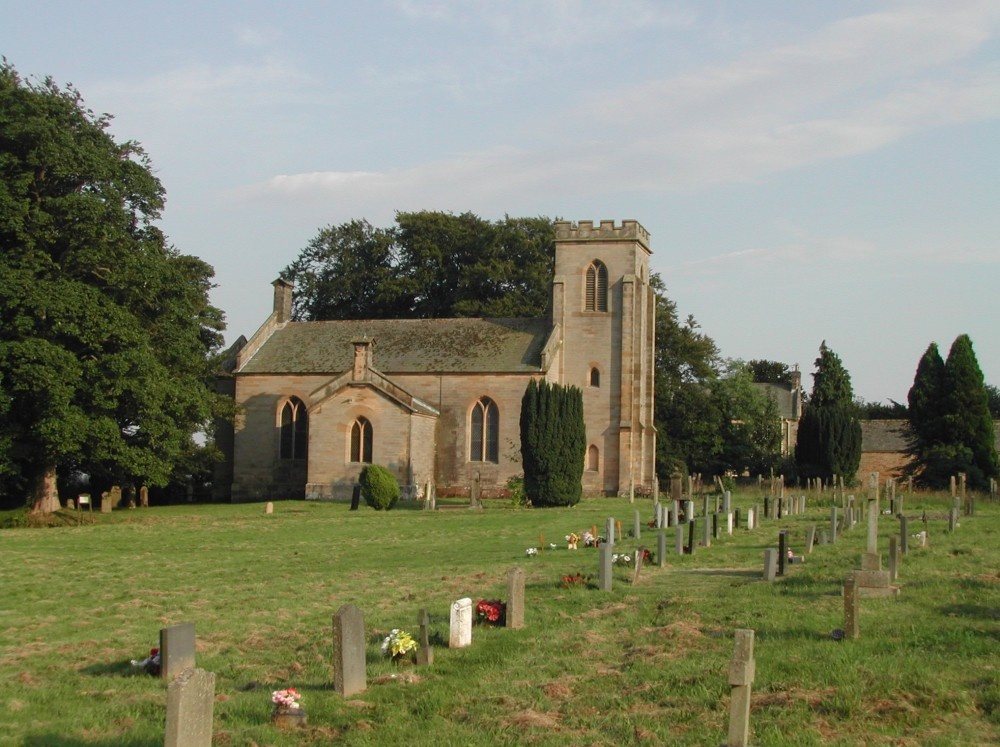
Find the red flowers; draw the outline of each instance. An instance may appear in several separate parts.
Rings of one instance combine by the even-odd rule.
[[[505,619],[506,605],[500,600],[480,600],[476,607],[476,615],[479,620],[488,624],[497,625],[502,625]]]

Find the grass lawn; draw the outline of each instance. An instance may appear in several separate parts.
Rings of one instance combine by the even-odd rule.
[[[921,532],[928,514],[929,547],[911,546],[900,568],[899,597],[861,600],[860,639],[835,641],[830,632],[844,626],[842,583],[866,548],[864,523],[814,551],[773,584],[761,581],[763,549],[777,546],[778,529],[788,529],[791,549],[801,555],[808,526],[829,526],[829,497],[810,496],[810,511],[734,532],[689,555],[675,556],[673,530],[668,530],[666,568],[646,567],[633,587],[631,568],[616,568],[612,592],[597,590],[598,551],[567,549],[563,537],[617,517],[629,531],[636,507],[647,522],[653,512],[649,500],[590,499],[571,509],[523,510],[488,502],[485,511],[350,510],[342,503],[277,502],[272,516],[260,504],[176,506],[94,514],[94,522],[53,528],[0,530],[0,745],[142,747],[164,744],[166,689],[163,681],[134,671],[130,663],[158,644],[159,628],[191,621],[197,625],[197,665],[216,674],[214,745],[629,745],[720,745],[727,739],[733,630],[756,630],[751,726],[754,745],[1000,745],[1000,505],[981,501],[954,533],[947,533],[949,498],[935,494],[906,497],[911,533]],[[517,565],[526,571],[525,628],[516,631],[475,626],[470,649],[447,649],[450,602],[465,596],[478,599],[505,597],[507,570]],[[345,603],[358,606],[366,616],[368,690],[345,701],[332,690],[332,616]],[[380,640],[394,627],[415,633],[419,608],[428,609],[435,648],[432,667],[396,666],[380,655]],[[291,686],[301,690],[309,726],[291,733],[270,724],[270,691]],[[882,516],[879,545],[884,561],[897,520]],[[594,576],[594,586],[562,588],[561,577],[576,572]],[[656,533],[644,526],[640,541],[625,539],[621,548],[656,547]],[[733,499],[743,511],[763,496],[747,493]],[[527,558],[524,549],[544,542],[546,550]]]

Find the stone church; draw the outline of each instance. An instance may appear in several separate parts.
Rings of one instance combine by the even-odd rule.
[[[483,495],[500,494],[510,477],[521,474],[519,427],[521,398],[531,378],[578,387],[583,393],[587,446],[583,477],[584,496],[651,492],[654,479],[655,430],[653,421],[654,343],[654,294],[649,284],[650,235],[637,221],[627,219],[617,226],[614,221],[557,222],[551,318],[479,318],[302,322],[291,320],[292,286],[275,280],[273,312],[249,340],[239,339],[225,385],[238,407],[232,432],[218,437],[219,446],[229,457],[216,482],[217,497],[240,501],[292,498],[328,499],[349,497],[361,469],[368,462],[389,468],[411,498],[430,482],[438,495],[465,494],[477,480]]]

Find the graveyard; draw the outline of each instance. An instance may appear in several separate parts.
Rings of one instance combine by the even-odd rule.
[[[423,510],[413,502],[384,513],[336,502],[278,501],[268,513],[263,504],[167,506],[129,510],[60,512],[61,527],[0,530],[3,552],[0,639],[0,745],[143,746],[184,743],[185,728],[216,745],[720,745],[986,745],[1000,742],[1000,504],[939,494],[899,492],[872,504],[866,485],[839,491],[790,489],[782,500],[765,486],[725,494],[705,488],[681,504],[644,498],[588,498],[572,509],[528,509],[489,499],[482,509]],[[275,718],[274,694],[292,689],[302,714],[290,724]],[[381,649],[394,629],[425,645],[394,660]],[[136,664],[160,647],[164,671],[155,677]],[[477,614],[480,601],[506,603],[506,619]]]

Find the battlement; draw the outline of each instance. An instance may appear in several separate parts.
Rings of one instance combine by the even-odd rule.
[[[614,220],[599,220],[599,225],[595,227],[593,221],[580,221],[576,222],[564,221],[555,222],[556,241],[592,241],[625,240],[636,241],[649,251],[650,245],[650,235],[636,220],[626,219],[617,227]]]

